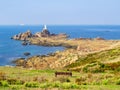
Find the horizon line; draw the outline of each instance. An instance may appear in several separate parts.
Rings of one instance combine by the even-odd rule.
[[[38,26],[42,25],[53,26],[71,26],[72,25],[81,26],[79,25],[84,26],[94,26],[92,25],[96,26],[100,25],[98,26],[120,26],[120,24],[0,24],[0,26]]]

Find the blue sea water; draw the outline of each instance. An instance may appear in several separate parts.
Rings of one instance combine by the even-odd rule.
[[[23,53],[28,52],[32,53],[31,54],[31,56],[36,55],[48,54],[48,53],[57,51],[58,50],[62,50],[65,48],[61,47],[48,47],[38,46],[34,45],[22,46],[20,41],[18,41],[10,39],[13,35],[18,34],[18,33],[27,31],[28,29],[31,30],[32,33],[38,32],[42,32],[41,31],[43,27],[42,25],[37,26],[28,26],[30,25],[23,26],[18,25],[14,26],[0,26],[0,66],[5,65],[9,65],[11,61],[17,58],[24,57]],[[115,40],[120,39],[120,26],[116,25],[110,25],[106,26],[98,25],[48,25],[48,30],[52,33],[57,33],[55,34],[61,33],[65,33],[71,36],[69,37],[72,38],[77,38],[81,37],[90,38],[101,37],[107,39],[111,39]]]

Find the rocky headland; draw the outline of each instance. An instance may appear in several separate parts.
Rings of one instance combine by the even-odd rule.
[[[92,54],[97,53],[101,55],[101,52],[109,53],[107,51],[112,49],[119,48],[120,46],[120,41],[118,40],[105,40],[105,39],[100,37],[94,38],[80,38],[68,39],[68,35],[64,34],[51,34],[47,29],[43,29],[42,32],[38,32],[34,34],[33,35],[30,31],[24,32],[26,33],[21,33],[12,37],[12,39],[19,40],[23,40],[29,44],[39,45],[46,46],[61,46],[66,47],[66,49],[62,51],[57,51],[53,53],[46,55],[40,55],[34,56],[27,58],[21,58],[14,61],[15,64],[16,62],[16,66],[20,66],[25,68],[40,69],[62,69],[78,61],[83,57],[86,57]],[[71,70],[74,69],[73,67]]]

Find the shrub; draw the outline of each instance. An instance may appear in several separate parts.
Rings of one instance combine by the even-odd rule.
[[[61,83],[59,81],[55,81],[57,82],[52,83],[52,87],[58,88],[58,86],[59,88]]]
[[[26,82],[25,81],[21,80],[19,80],[11,78],[12,79],[8,79],[7,82],[11,85],[22,85]]]
[[[76,89],[80,88],[80,86],[76,84],[71,84],[71,89]]]
[[[120,85],[120,78],[118,81],[117,79],[116,85]]]
[[[41,77],[35,76],[37,77],[33,77],[33,81],[36,81],[40,83],[43,83],[48,81],[45,77]]]
[[[84,67],[83,70],[84,72],[88,72],[88,71],[87,67]]]
[[[9,85],[7,81],[0,81],[0,86],[4,87],[8,87]]]
[[[26,82],[22,80],[21,80],[17,80],[15,84],[20,85],[22,85]]]
[[[87,78],[92,78],[94,76],[90,73],[88,73],[87,76]]]
[[[87,83],[86,84],[86,79],[82,77],[81,77],[75,80],[75,82],[76,84],[81,85],[86,85]]]
[[[61,88],[66,89],[76,89],[80,88],[80,86],[76,84],[64,82],[61,86]]]
[[[6,80],[6,74],[4,72],[0,72],[0,80]]]
[[[64,89],[70,89],[71,87],[70,83],[68,83],[64,82],[61,87]]]
[[[60,81],[61,83],[66,82],[70,82],[70,79],[67,77],[56,77],[58,78],[54,78],[53,81]]]
[[[51,86],[53,84],[47,83],[42,83],[41,85],[40,83],[40,88],[47,88]]]
[[[11,89],[9,90],[20,90],[22,89],[18,86],[11,86]]]
[[[30,87],[34,88],[39,87],[39,83],[35,82],[27,82],[26,84],[25,82],[25,87]]]
[[[120,67],[119,66],[116,70],[117,72],[120,71]]]
[[[17,79],[11,79],[13,78],[7,80],[7,81],[10,85],[14,85],[17,81]]]
[[[109,84],[109,80],[108,79],[104,79],[102,82],[103,85],[108,85]]]

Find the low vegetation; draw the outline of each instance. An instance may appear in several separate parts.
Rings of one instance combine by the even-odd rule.
[[[104,72],[108,70],[115,71],[113,72],[118,71],[119,73],[120,69],[120,48],[115,48],[113,49],[107,50],[95,53],[90,54],[80,57],[79,58],[77,61],[65,67],[71,70],[78,71],[89,72],[96,73],[100,72]]]
[[[42,38],[36,37],[35,37],[27,39],[31,42],[29,44],[41,45],[44,46],[61,46],[66,47],[64,51],[57,51],[54,53],[49,54],[40,56],[41,55],[34,56],[27,58],[21,58],[15,61],[16,65],[15,67],[0,67],[0,89],[3,89],[3,87],[7,89],[14,90],[28,90],[26,89],[33,90],[40,90],[44,89],[59,90],[69,89],[86,90],[120,90],[120,41],[118,40],[105,40],[101,38],[88,39],[84,38],[72,39],[61,38],[59,39],[55,37],[40,37]],[[58,72],[68,72],[66,71],[72,72],[72,76],[62,75],[58,75],[56,78],[55,75],[56,70]]]
[[[79,89],[85,90],[89,88],[89,89],[93,89],[100,90],[100,88],[111,90],[115,90],[113,89],[119,90],[120,88],[120,87],[118,87],[120,84],[120,72],[99,72],[95,73],[89,72],[77,72],[73,71],[72,74],[73,74],[72,77],[68,76],[62,75],[55,77],[55,70],[32,70],[23,68],[15,67],[0,67],[0,72],[1,72],[0,76],[4,77],[6,78],[1,78],[0,83],[0,89],[5,88],[4,90],[28,90],[26,89],[33,90],[39,90],[37,89],[42,90],[44,88],[53,90],[56,89],[74,89],[81,90]],[[114,88],[112,89],[111,89],[110,85],[111,87],[112,84]],[[65,70],[60,70],[58,71],[62,71],[66,72]],[[103,86],[100,86],[101,85]]]

